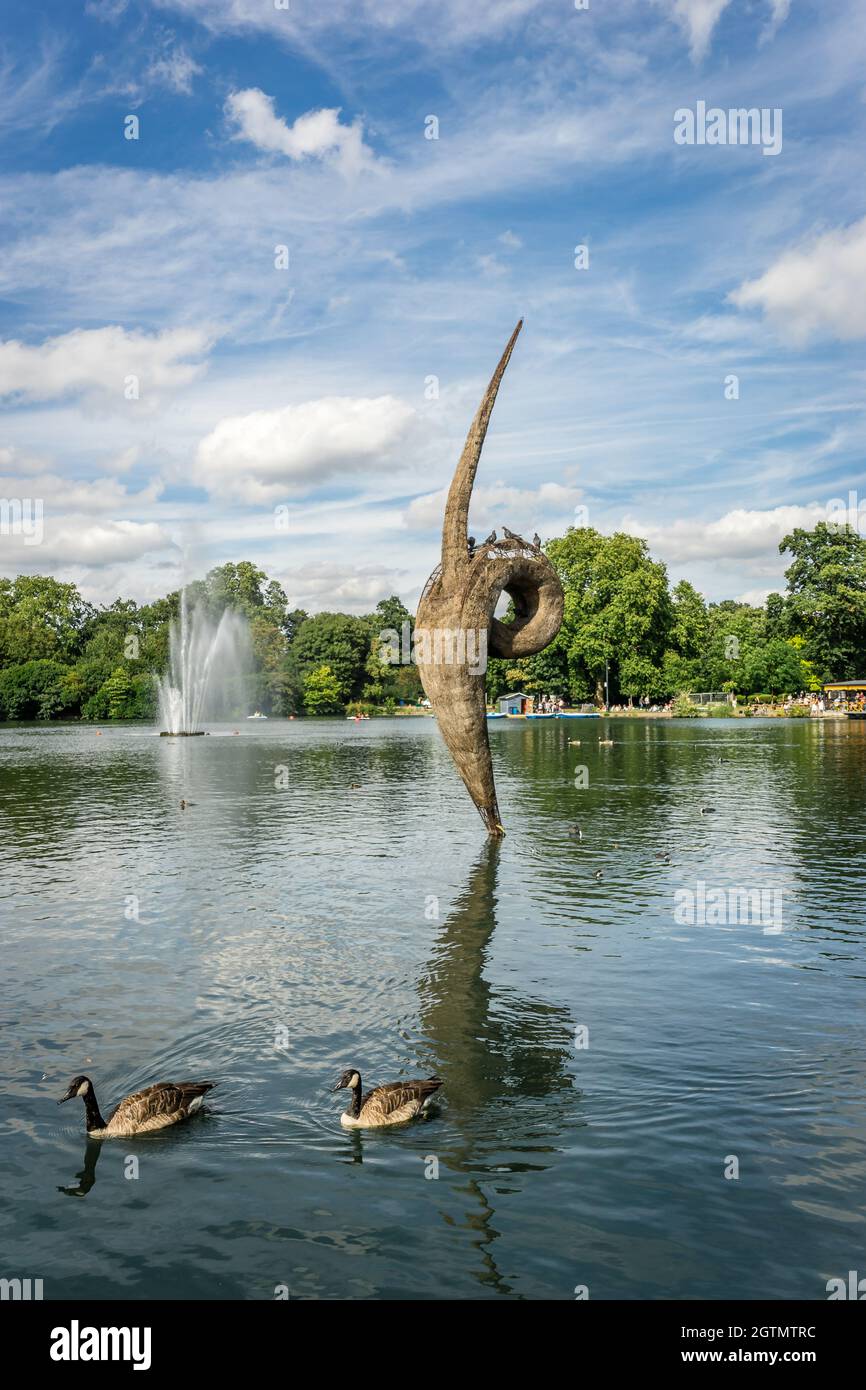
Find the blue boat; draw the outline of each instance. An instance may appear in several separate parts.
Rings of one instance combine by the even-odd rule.
[[[556,717],[553,713],[529,713],[524,717],[528,720],[552,719]]]
[[[495,720],[504,719],[508,717],[503,713],[497,712],[487,712],[486,717],[489,720]]]

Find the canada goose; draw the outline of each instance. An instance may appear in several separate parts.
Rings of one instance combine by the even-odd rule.
[[[603,877],[603,870],[600,869],[596,871],[595,876],[596,880],[601,880]]]
[[[83,1100],[86,1113],[86,1128],[89,1138],[127,1137],[157,1131],[172,1125],[194,1113],[200,1108],[205,1094],[216,1085],[212,1082],[163,1082],[152,1085],[124,1098],[111,1113],[106,1123],[100,1112],[91,1080],[87,1076],[81,1075],[73,1078],[65,1095],[56,1103],[61,1104],[78,1096]]]
[[[569,829],[568,834],[582,840],[583,836],[581,827],[578,823],[574,823]]]
[[[356,1069],[348,1069],[343,1074],[332,1090],[348,1089],[352,1091],[352,1104],[341,1116],[341,1124],[346,1127],[359,1128],[379,1127],[406,1122],[416,1117],[443,1083],[437,1077],[385,1084],[372,1089],[362,1096],[361,1076]]]
[[[703,815],[715,812],[715,808],[710,806],[700,807],[700,813],[703,817]]]

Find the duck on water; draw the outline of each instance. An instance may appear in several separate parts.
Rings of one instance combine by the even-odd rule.
[[[70,1082],[67,1092],[57,1103],[62,1104],[76,1097],[81,1098],[85,1106],[87,1135],[92,1138],[127,1137],[159,1131],[189,1117],[201,1108],[205,1094],[217,1084],[209,1081],[197,1082],[188,1081],[157,1083],[125,1097],[111,1112],[107,1121],[101,1115],[92,1082],[87,1076],[79,1075]]]
[[[344,1127],[369,1128],[403,1123],[417,1117],[443,1083],[436,1077],[380,1085],[362,1096],[361,1076],[356,1069],[348,1069],[340,1078],[332,1090],[349,1089],[352,1093],[352,1101],[349,1107],[341,1116],[341,1123]]]

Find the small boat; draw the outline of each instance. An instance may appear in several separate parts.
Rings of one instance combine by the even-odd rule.
[[[266,720],[268,716],[258,711],[246,717],[249,720]]]
[[[600,718],[598,711],[592,711],[590,712],[557,712],[556,717],[562,719],[579,719]]]
[[[553,713],[528,713],[525,717],[529,720],[545,720],[552,719],[556,717]]]
[[[486,718],[489,720],[496,720],[508,718],[505,714],[501,712],[487,712]]]

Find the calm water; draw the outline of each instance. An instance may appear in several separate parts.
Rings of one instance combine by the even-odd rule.
[[[595,1298],[824,1298],[827,1278],[866,1268],[866,872],[863,843],[866,725],[840,722],[555,721],[490,728],[507,839],[493,851],[440,743],[434,720],[244,724],[197,740],[161,740],[145,728],[7,727],[0,732],[2,1107],[0,1114],[0,1275],[43,1278],[46,1297],[271,1299],[278,1284],[301,1298],[571,1298],[580,1284]],[[87,1146],[81,1104],[54,1105],[71,1075],[89,1072],[104,1110],[129,1091],[157,1079],[218,1078],[210,1111],[168,1134]],[[435,1072],[445,1080],[440,1105],[425,1122],[389,1132],[345,1133],[330,1084],[350,1064],[370,1083]],[[708,888],[782,889],[782,922],[677,923],[675,892]],[[739,1159],[739,1180],[724,1178],[729,1155]],[[574,788],[576,765],[585,765],[590,786]],[[576,817],[585,829],[582,843],[566,833]],[[598,747],[603,726],[616,743]]]

